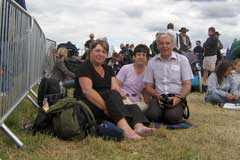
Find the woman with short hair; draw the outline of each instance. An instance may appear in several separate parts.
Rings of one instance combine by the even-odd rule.
[[[120,90],[126,99],[123,101],[127,104],[137,104],[139,108],[144,112],[147,108],[147,101],[150,97],[151,96],[147,94],[144,89],[145,88],[145,84],[143,81],[144,72],[146,67],[149,56],[149,52],[150,52],[149,48],[145,45],[144,44],[140,44],[135,47],[133,54],[134,63],[126,65],[125,65],[121,68],[117,75],[118,82],[120,86]]]

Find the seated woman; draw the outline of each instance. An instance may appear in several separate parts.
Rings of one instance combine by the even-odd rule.
[[[233,69],[233,64],[230,62],[226,60],[224,60],[218,64],[214,72],[209,76],[208,81],[208,87],[206,95],[206,101],[214,104],[233,103],[238,103],[239,101],[239,92],[237,86],[232,77],[231,73]]]
[[[61,81],[65,83],[65,85],[70,86],[74,86],[74,80],[72,80],[76,77],[74,73],[69,70],[68,69],[65,65],[64,61],[68,56],[68,51],[67,49],[62,47],[63,48],[59,48],[57,51],[58,56],[56,57],[56,61],[51,72],[51,78],[55,79],[56,80]]]
[[[143,139],[142,135],[147,135],[151,134],[154,130],[153,128],[149,128],[144,125],[150,124],[139,108],[135,105],[128,106],[124,106],[121,96],[119,92],[119,87],[115,76],[113,71],[111,67],[104,64],[108,51],[108,45],[106,41],[100,40],[95,40],[92,44],[89,50],[89,59],[82,63],[79,69],[79,73],[77,75],[75,86],[74,97],[82,100],[90,107],[98,124],[104,120],[108,120],[112,122],[122,129],[126,138],[135,140],[139,140]]]
[[[234,62],[234,66],[235,70],[232,72],[233,78],[238,87],[238,91],[240,92],[240,58],[237,58]]]
[[[149,49],[146,45],[142,44],[138,44],[135,48],[133,52],[134,63],[132,64],[124,65],[120,70],[117,75],[118,82],[120,86],[120,90],[122,93],[126,98],[124,101],[125,104],[137,104],[143,112],[147,109],[147,104],[144,102],[148,100],[147,94],[148,93],[144,92],[145,84],[143,81],[144,72],[146,67],[149,56]]]

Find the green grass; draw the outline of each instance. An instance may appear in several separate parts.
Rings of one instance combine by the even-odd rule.
[[[31,121],[36,115],[36,109],[26,100],[23,101],[15,112],[10,116],[6,122],[6,125],[24,142],[24,148],[22,149],[17,148],[13,141],[0,130],[0,160],[10,159],[13,160],[17,159],[24,160],[76,160],[80,159],[89,160],[106,160],[110,159],[117,160],[149,160],[206,160],[240,160],[240,111],[230,110],[226,110],[213,105],[207,104],[203,101],[203,95],[199,93],[194,93],[189,96],[188,100],[191,113],[189,121],[195,125],[191,129],[175,130],[169,130],[162,128],[157,131],[153,136],[149,137],[142,141],[135,142],[126,140],[120,143],[111,141],[105,141],[99,138],[89,137],[82,141],[78,142],[74,142],[62,141],[50,136],[38,134],[36,136],[32,136],[32,134],[22,130],[23,124],[30,120]]]

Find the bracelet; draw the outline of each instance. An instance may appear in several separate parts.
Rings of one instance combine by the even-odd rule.
[[[182,100],[184,100],[186,98],[180,95],[175,95],[175,97],[177,97],[181,99]]]

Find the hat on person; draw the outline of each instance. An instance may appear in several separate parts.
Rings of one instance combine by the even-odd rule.
[[[187,28],[183,27],[178,31],[181,32],[188,32],[189,30]]]

